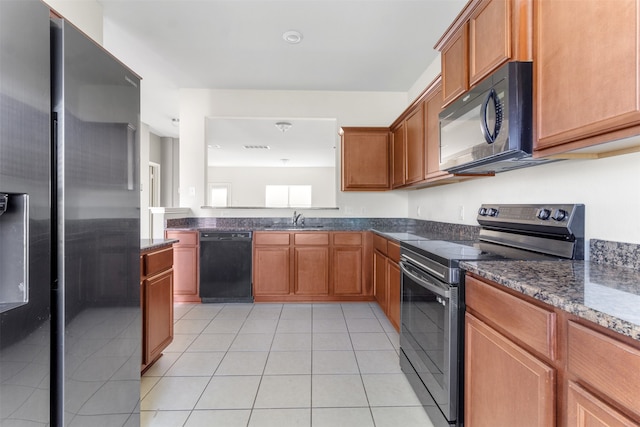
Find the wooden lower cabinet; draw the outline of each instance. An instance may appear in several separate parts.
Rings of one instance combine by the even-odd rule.
[[[164,236],[168,239],[176,239],[180,241],[174,244],[174,300],[177,302],[201,302],[199,294],[199,244],[198,231],[190,230],[166,230]]]
[[[373,255],[374,275],[374,292],[375,298],[382,310],[386,313],[387,311],[387,289],[388,285],[387,280],[387,256],[375,250]]]
[[[316,296],[329,294],[329,247],[295,247],[295,259],[294,266],[295,284],[294,293],[297,295],[311,295]]]
[[[288,247],[254,247],[253,267],[254,281],[254,297],[258,298],[265,295],[289,295],[291,286],[290,274],[290,248]]]
[[[568,407],[568,427],[627,427],[640,425],[617,410],[584,389],[574,382],[569,382],[567,403]]]
[[[334,247],[332,250],[332,261],[333,265],[332,272],[333,291],[334,295],[361,295],[363,292],[363,265],[364,251],[361,246],[355,247]]]
[[[400,325],[400,315],[401,293],[401,272],[398,263],[388,258],[387,264],[388,301],[387,316],[397,331],[399,331]]]
[[[373,299],[370,270],[372,265],[367,260],[371,251],[369,232],[260,232],[254,232],[253,279],[254,298],[255,302],[280,302],[295,301],[299,302],[322,301],[369,301]]]
[[[466,314],[465,346],[465,425],[470,427],[485,426],[499,426],[546,427],[555,425],[555,369],[534,356],[471,315]]]
[[[401,272],[399,267],[400,247],[397,243],[378,235],[374,235],[373,271],[374,273],[374,294],[376,300],[387,317],[398,332],[400,325],[401,278]]]
[[[141,273],[140,284],[142,312],[143,317],[142,334],[142,355],[141,370],[145,370],[161,356],[162,352],[173,340],[173,323],[174,319],[173,312],[173,295],[174,273],[172,266],[173,262],[173,249],[169,247],[146,251],[141,254]]]
[[[465,325],[465,341],[464,424],[468,427],[513,425],[524,426],[595,427],[640,427],[640,342],[513,291],[493,282],[467,275],[465,279],[466,304]]]

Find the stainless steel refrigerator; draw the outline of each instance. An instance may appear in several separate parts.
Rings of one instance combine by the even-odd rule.
[[[0,426],[139,426],[141,326],[139,266],[139,77],[63,19],[50,19],[48,7],[38,0],[0,0],[0,211],[4,212],[0,217]]]

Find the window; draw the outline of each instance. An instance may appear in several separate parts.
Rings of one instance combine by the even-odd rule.
[[[265,192],[265,207],[310,207],[312,199],[311,197],[312,187],[311,185],[266,185]]]
[[[229,207],[230,183],[209,183],[208,187],[210,199],[210,205],[216,207]]]

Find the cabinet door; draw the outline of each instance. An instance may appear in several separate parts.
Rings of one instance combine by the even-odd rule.
[[[439,115],[442,109],[442,91],[440,82],[438,82],[430,95],[426,98],[424,103],[425,109],[424,115],[425,119],[425,142],[426,148],[425,153],[426,157],[425,162],[425,179],[434,178],[448,173],[440,171],[439,163],[440,161],[440,138]]]
[[[603,135],[626,127],[640,125],[640,69],[640,25],[639,18],[640,0],[617,0],[613,2],[598,0],[582,0],[579,4],[569,1],[535,1],[534,44],[534,75],[535,117],[537,139],[533,148],[539,150],[600,135],[595,141],[576,142],[569,148],[581,148],[594,143],[614,139]]]
[[[406,155],[405,127],[404,123],[402,123],[392,131],[393,164],[392,181],[392,187],[395,188],[405,184],[405,159]]]
[[[295,294],[302,295],[328,295],[329,291],[329,282],[328,278],[329,266],[329,247],[295,247]]]
[[[424,108],[421,102],[418,107],[405,119],[406,133],[406,151],[405,155],[406,159],[406,184],[415,183],[424,180],[424,152],[425,148],[424,131]]]
[[[174,246],[174,295],[186,298],[181,301],[199,301],[198,278],[198,246]]]
[[[469,85],[473,86],[511,57],[511,0],[484,0],[477,8],[470,18],[469,23]]]
[[[387,310],[387,258],[383,255],[376,251],[374,251],[374,295],[376,300],[385,314]]]
[[[465,425],[469,427],[492,426],[546,427],[555,425],[555,370],[492,329],[487,325],[471,315],[466,313],[465,339]]]
[[[401,272],[398,264],[388,259],[387,266],[388,300],[388,306],[387,315],[393,326],[399,331],[400,323],[400,312],[401,290]]]
[[[452,37],[444,47],[441,53],[442,69],[443,103],[443,107],[454,101],[457,97],[467,91],[468,87],[468,56],[467,41],[468,25],[466,22]]]
[[[362,294],[362,268],[363,251],[362,247],[334,247],[332,251],[333,253],[332,263],[333,279],[333,295],[358,295]]]
[[[144,281],[145,290],[144,294],[145,300],[145,317],[144,321],[146,342],[144,343],[145,353],[145,363],[150,363],[160,356],[161,352],[170,344],[173,338],[173,270],[168,270],[148,279]]]
[[[568,407],[568,414],[567,427],[638,427],[640,425],[619,412],[615,409],[594,396],[575,383],[569,382],[567,403]]]
[[[269,295],[288,295],[290,292],[290,247],[255,247],[254,254],[254,296]]]
[[[342,147],[342,191],[355,190],[388,190],[390,186],[390,167],[389,132],[388,128],[343,128]]]

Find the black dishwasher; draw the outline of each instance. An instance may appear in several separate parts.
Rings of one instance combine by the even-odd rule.
[[[245,231],[216,231],[214,232],[200,232],[200,297],[203,303],[226,302],[253,302],[252,291],[252,233]]]

